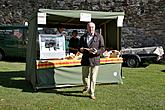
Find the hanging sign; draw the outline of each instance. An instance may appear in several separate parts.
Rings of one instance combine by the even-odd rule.
[[[91,21],[91,14],[87,13],[80,13],[80,21],[89,22]]]
[[[38,16],[38,24],[46,24],[46,13],[39,13],[37,14]]]
[[[117,21],[117,27],[123,27],[123,22],[124,16],[118,16]]]

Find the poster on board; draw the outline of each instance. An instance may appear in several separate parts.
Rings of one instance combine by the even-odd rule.
[[[65,58],[65,37],[63,35],[59,35],[45,34],[39,34],[39,39],[40,55],[40,59],[58,59]]]

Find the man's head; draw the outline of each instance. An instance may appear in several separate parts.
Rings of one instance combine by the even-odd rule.
[[[76,31],[78,30],[73,30],[72,32],[72,36],[75,37],[77,37],[78,32]]]
[[[57,28],[60,33],[61,33],[65,30],[64,29],[63,25],[59,24]]]
[[[93,35],[94,35],[95,31],[95,24],[93,22],[89,22],[87,25],[87,31]]]

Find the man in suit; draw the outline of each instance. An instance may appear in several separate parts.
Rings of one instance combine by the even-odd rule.
[[[95,32],[95,23],[91,22],[90,21],[87,25],[87,33],[86,33],[80,38],[79,51],[83,54],[81,62],[82,68],[82,79],[84,86],[83,93],[89,93],[91,98],[91,99],[95,100],[96,99],[95,94],[95,88],[96,80],[99,68],[100,62],[100,52],[101,54],[104,50],[104,41],[102,35],[98,34],[100,33]]]

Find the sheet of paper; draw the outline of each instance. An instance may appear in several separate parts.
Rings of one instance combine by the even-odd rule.
[[[117,27],[123,27],[123,22],[124,16],[118,16],[117,23]]]
[[[91,14],[87,13],[80,13],[80,21],[89,22],[91,21]]]
[[[46,24],[46,13],[38,13],[38,21],[37,19],[38,23],[39,24]]]

